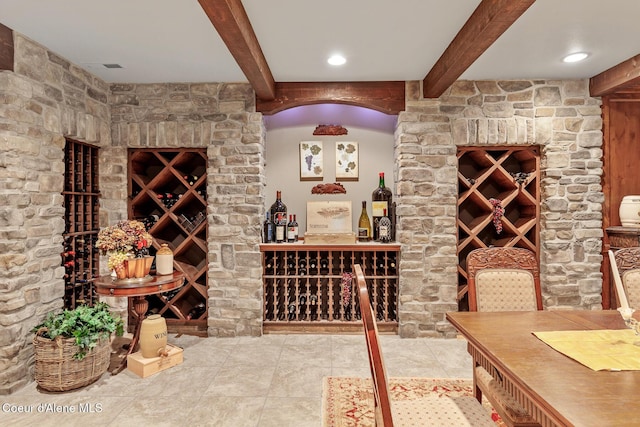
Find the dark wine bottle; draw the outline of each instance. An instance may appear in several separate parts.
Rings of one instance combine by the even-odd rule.
[[[296,265],[295,258],[293,253],[289,253],[287,257],[287,267],[289,274],[295,274]]]
[[[298,275],[306,275],[307,273],[307,263],[306,259],[302,258],[301,257],[298,261]]]
[[[287,240],[289,243],[293,243],[297,242],[298,238],[298,225],[295,214],[291,215],[289,215],[289,222],[287,226]]]
[[[275,219],[278,218],[278,214],[282,214],[285,222],[285,226],[286,228],[287,211],[287,207],[282,201],[281,195],[281,191],[278,190],[276,193],[276,201],[271,205],[270,210],[271,218]]]
[[[284,243],[286,236],[286,219],[282,213],[277,213],[277,220],[275,224],[275,243]]]
[[[151,228],[152,228],[159,219],[158,215],[153,214],[146,217],[139,219],[140,222],[142,222],[148,232]]]
[[[312,257],[312,258],[309,259],[309,274],[317,274],[317,272],[318,264],[317,259]]]
[[[321,274],[327,274],[329,269],[329,262],[328,258],[323,258],[325,257],[321,258],[319,263],[320,265],[320,270]]]
[[[275,230],[275,226],[273,221],[271,219],[270,212],[266,212],[266,218],[263,225],[263,243],[273,243],[275,238],[274,234]]]
[[[272,255],[267,255],[265,256],[264,265],[266,272],[271,273],[274,266],[274,259]]]
[[[379,241],[378,233],[379,229],[378,223],[381,217],[385,216],[384,211],[389,212],[389,207],[392,202],[392,193],[390,189],[385,186],[384,172],[380,172],[379,175],[379,186],[373,191],[372,196],[373,240]]]
[[[395,274],[396,272],[396,261],[395,257],[389,256],[387,263],[388,270],[390,274]]]
[[[187,320],[195,319],[199,319],[205,312],[206,308],[204,303],[198,303],[190,310],[187,316]]]
[[[391,224],[390,220],[387,216],[387,211],[385,208],[383,211],[383,216],[379,218],[378,223],[378,228],[377,226],[378,231],[377,233],[378,241],[383,243],[387,243],[391,241]]]

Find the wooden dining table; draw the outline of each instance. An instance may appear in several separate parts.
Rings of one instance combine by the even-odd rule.
[[[501,382],[508,393],[515,399],[543,426],[640,426],[640,371],[595,371],[555,350],[536,337],[532,332],[557,331],[622,329],[626,326],[617,310],[558,310],[553,311],[517,312],[450,312],[445,316],[468,342],[468,350],[472,357],[474,366],[482,366]]]

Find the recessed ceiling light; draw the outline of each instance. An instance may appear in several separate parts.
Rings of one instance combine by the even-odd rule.
[[[327,61],[329,64],[334,65],[342,65],[346,63],[346,58],[341,55],[335,54],[337,55],[332,55]]]
[[[582,61],[588,57],[588,54],[583,52],[579,52],[577,53],[569,54],[563,58],[563,62],[570,63]]]

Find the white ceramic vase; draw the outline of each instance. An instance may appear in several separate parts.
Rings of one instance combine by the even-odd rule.
[[[640,195],[628,195],[623,197],[619,210],[619,214],[622,227],[629,227],[640,228]]]

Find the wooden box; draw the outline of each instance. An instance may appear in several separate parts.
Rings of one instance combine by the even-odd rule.
[[[127,356],[127,369],[140,377],[145,378],[156,373],[177,365],[183,363],[183,349],[179,347],[169,344],[167,345],[168,355],[166,356],[149,358],[143,358],[140,351],[131,354]]]
[[[314,234],[340,234],[345,233],[349,234],[353,233],[352,224],[352,206],[351,201],[315,201],[311,202],[307,202],[307,228],[305,234],[306,238],[307,233]]]

